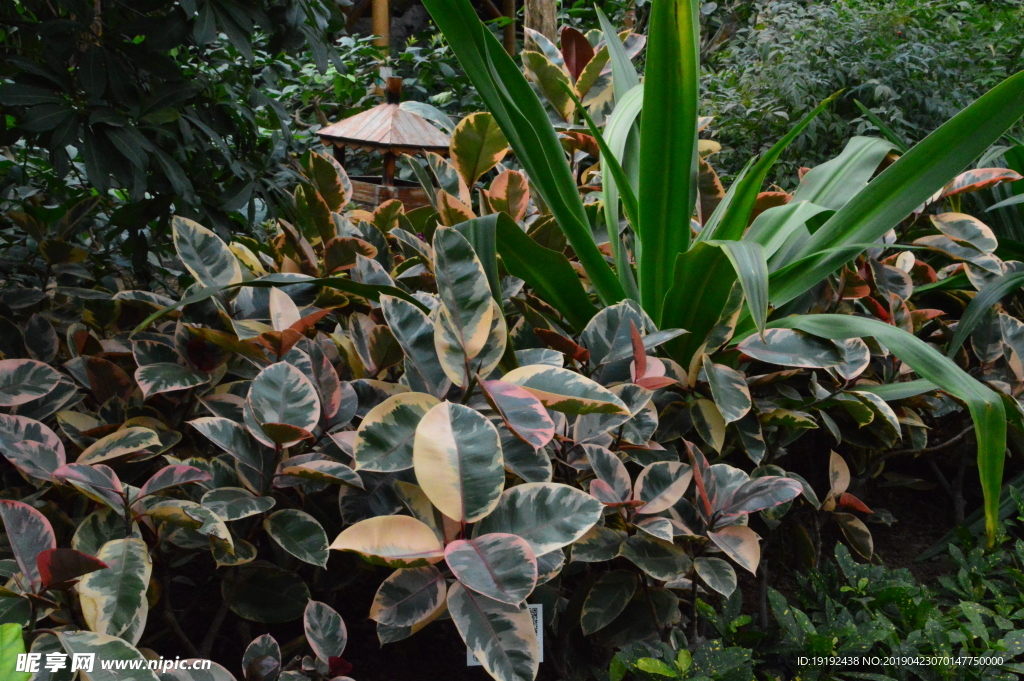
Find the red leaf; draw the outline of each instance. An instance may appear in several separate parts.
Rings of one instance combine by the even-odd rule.
[[[787,204],[792,199],[792,195],[783,191],[769,191],[765,192],[760,192],[757,196],[748,221],[752,223],[761,213],[770,208]]]
[[[911,311],[911,317],[915,324],[918,325],[930,320],[946,314],[946,311],[935,309],[919,309]]]
[[[331,656],[328,661],[329,673],[331,677],[346,675],[352,671],[353,665],[347,661],[340,657]]]
[[[866,307],[868,307],[877,318],[887,323],[892,323],[892,315],[876,300],[870,296],[862,299]]]
[[[847,268],[844,269],[841,281],[841,298],[846,299],[859,299],[870,295],[870,286],[864,278],[857,271]]]
[[[567,355],[578,362],[584,363],[589,361],[590,357],[589,351],[568,338],[547,329],[535,328],[534,333],[540,341],[550,348],[554,349]]]
[[[585,67],[594,57],[594,50],[584,35],[576,29],[569,26],[564,26],[561,31],[561,47],[565,65],[569,72],[573,82],[575,83]]]
[[[583,151],[596,158],[600,156],[600,150],[594,137],[580,132],[569,131],[558,134],[563,146],[568,151],[573,152],[578,150]]]
[[[837,504],[838,506],[850,508],[865,513],[871,514],[873,511],[854,495],[845,492],[839,496]]]
[[[42,551],[36,559],[43,586],[49,588],[57,584],[70,581],[89,573],[109,567],[106,563],[80,551],[64,548],[58,548]]]
[[[640,380],[644,378],[647,372],[647,359],[646,350],[643,344],[643,340],[634,322],[631,319],[631,341],[633,353],[634,365],[634,382],[639,383]]]
[[[676,380],[666,376],[655,376],[653,377],[647,377],[636,380],[635,383],[641,387],[651,390],[655,390],[679,383]]]

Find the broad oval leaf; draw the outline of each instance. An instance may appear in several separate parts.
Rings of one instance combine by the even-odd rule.
[[[440,307],[434,315],[434,338],[435,350],[442,368],[449,380],[462,387],[466,387],[473,374],[489,375],[497,365],[505,351],[507,344],[507,329],[504,316],[498,303],[492,299],[489,303],[491,309],[489,325],[486,329],[486,336],[480,349],[472,357],[465,349],[463,332],[456,326],[456,319],[445,306]]]
[[[232,611],[240,617],[252,621],[270,624],[288,622],[302,617],[310,598],[309,590],[304,580],[295,573],[261,561],[256,561],[229,571],[221,583],[222,596]]]
[[[602,526],[595,526],[572,544],[572,560],[580,562],[600,562],[609,561],[618,556],[620,548],[627,537],[626,532]]]
[[[201,417],[188,423],[236,460],[236,466],[242,483],[255,492],[263,492],[268,489],[274,462],[271,450],[264,449],[251,435],[245,427],[227,418],[217,416],[213,417]]]
[[[120,638],[106,634],[86,631],[55,631],[65,652],[69,655],[91,655],[95,661],[93,671],[88,674],[90,681],[120,681],[126,678],[125,673],[112,670],[105,670],[99,663],[100,659],[115,664],[122,660],[126,665],[136,662],[141,666],[130,674],[132,681],[160,681],[155,673],[147,668],[148,661],[132,644]]]
[[[171,465],[163,468],[149,478],[140,490],[138,495],[140,498],[169,488],[191,483],[212,481],[211,475],[195,467],[186,465]]]
[[[65,455],[64,445],[53,430],[39,421],[21,415],[0,414],[0,446],[5,453],[11,448],[24,441],[38,442],[55,451],[62,460]]]
[[[281,661],[281,649],[277,641],[269,634],[263,634],[252,641],[244,650],[241,661],[247,677],[258,679],[265,681],[280,669]]]
[[[155,363],[138,367],[134,375],[136,381],[143,392],[144,399],[154,395],[197,387],[210,381],[211,375],[172,363]]]
[[[525,217],[528,207],[530,196],[528,181],[522,171],[506,170],[497,175],[488,188],[488,200],[493,210],[505,212],[516,221],[520,221]]]
[[[738,487],[725,501],[721,510],[722,515],[729,516],[748,514],[775,507],[793,499],[802,494],[803,488],[800,482],[789,478],[777,476],[764,476],[749,480]]]
[[[530,611],[525,605],[517,607],[491,599],[456,583],[449,589],[447,600],[449,612],[468,648],[491,676],[498,681],[529,681],[536,677],[539,664],[539,648]]]
[[[306,461],[289,466],[290,459],[282,463],[280,476],[288,476],[333,484],[343,484],[365,489],[360,476],[348,466],[339,462],[323,459]]]
[[[505,375],[502,380],[522,387],[534,395],[547,408],[569,414],[579,415],[593,413],[617,414],[630,415],[628,408],[615,394],[594,381],[569,370],[545,365],[532,365],[515,369]]]
[[[538,562],[530,544],[518,536],[500,533],[482,535],[470,540],[457,540],[447,546],[445,552],[446,561],[456,578],[466,587],[496,600],[513,605],[520,605],[532,592],[538,580]]]
[[[456,521],[475,522],[489,513],[498,502],[504,485],[503,460],[499,434],[493,425],[483,415],[467,406],[445,402],[435,406],[423,417],[416,429],[413,460],[417,481],[431,502],[444,514]]]
[[[604,308],[589,321],[581,336],[581,342],[590,351],[592,364],[598,365],[608,362],[610,356],[620,356],[624,358],[631,356],[631,331],[632,325],[643,331],[647,326],[644,314],[637,303],[631,300],[625,300]]]
[[[737,349],[754,359],[778,365],[808,368],[822,368],[842,364],[844,360],[842,353],[830,341],[789,329],[766,329],[763,340],[759,335],[751,335],[738,345]]]
[[[676,534],[675,526],[673,525],[672,521],[664,517],[656,516],[643,519],[635,523],[637,529],[651,536],[671,542]]]
[[[966,245],[982,253],[994,253],[999,244],[992,229],[976,218],[962,213],[944,213],[939,215],[930,216],[931,223],[949,239],[962,246]]]
[[[750,393],[743,375],[739,372],[729,367],[713,363],[708,356],[704,354],[703,361],[703,368],[715,402],[726,424],[739,420],[749,412],[752,405]]]
[[[535,448],[545,447],[554,436],[555,426],[543,405],[535,396],[524,388],[501,380],[482,380],[479,384],[488,402],[501,417],[505,424],[513,434]]]
[[[383,472],[404,470],[413,467],[413,447],[417,427],[425,415],[441,401],[429,394],[409,392],[392,396],[370,410],[363,419],[353,441],[353,455],[357,469]]]
[[[485,173],[501,161],[508,149],[508,142],[491,114],[487,112],[477,112],[467,116],[460,121],[452,134],[450,149],[450,157],[453,164],[467,184],[471,186]]]
[[[522,53],[523,63],[533,81],[543,93],[559,116],[564,120],[569,122],[576,107],[566,88],[572,89],[572,82],[566,72],[540,52],[525,49]]]
[[[134,645],[141,637],[147,621],[149,606],[146,596],[152,570],[152,565],[147,545],[140,538],[126,538],[107,542],[96,557],[107,564],[108,568],[90,573],[79,582],[77,589],[84,619],[91,630],[97,633],[120,637]]]
[[[632,491],[632,482],[628,472],[622,460],[618,455],[604,447],[591,444],[583,444],[582,447],[584,451],[597,480],[604,482],[612,491],[617,502],[624,502],[628,500]]]
[[[201,504],[226,521],[237,520],[266,512],[276,504],[274,497],[264,496],[257,496],[248,490],[234,487],[223,487],[211,490],[205,493],[201,500]]]
[[[283,424],[311,432],[319,422],[321,410],[318,395],[311,381],[297,368],[286,362],[278,362],[262,370],[251,383],[247,399],[253,416],[259,425],[270,424]]]
[[[626,558],[642,569],[650,576],[663,581],[670,581],[681,576],[691,568],[691,561],[687,553],[678,545],[649,535],[637,534],[627,539],[620,548],[619,555]]]
[[[51,480],[53,471],[66,464],[66,457],[64,445],[56,434],[49,427],[38,421],[24,416],[16,415],[0,414],[0,452],[15,466],[27,476],[44,480]]]
[[[231,553],[233,542],[233,538],[224,520],[208,508],[192,501],[176,499],[170,499],[149,507],[146,512],[152,518],[185,528],[207,537],[217,545],[224,547]]]
[[[638,586],[638,580],[635,572],[623,570],[615,570],[601,575],[591,588],[583,604],[581,623],[584,634],[591,634],[605,627],[621,614],[632,598]]]
[[[413,304],[396,297],[380,295],[380,303],[384,316],[392,333],[402,348],[405,355],[404,366],[411,387],[418,391],[425,390],[435,396],[443,396],[450,386],[450,381],[440,363],[434,341],[434,327],[429,317]]]
[[[107,462],[145,450],[151,447],[161,447],[161,442],[157,433],[149,428],[135,426],[116,431],[98,440],[83,451],[75,462],[79,464],[93,464]]]
[[[0,500],[0,518],[4,526],[7,538],[19,569],[33,587],[38,587],[42,581],[36,558],[43,551],[56,548],[55,534],[49,522],[44,515],[34,508],[22,502],[10,500]]]
[[[303,618],[304,630],[307,640],[317,657],[327,663],[331,657],[340,657],[346,648],[348,636],[346,626],[340,614],[325,603],[311,600],[306,606]]]
[[[491,533],[505,533],[520,536],[530,544],[536,555],[543,555],[574,542],[582,536],[600,520],[603,512],[603,505],[588,494],[567,485],[555,483],[526,483],[510,488],[504,492],[494,510],[474,526],[474,538]]]
[[[726,423],[715,402],[701,398],[692,403],[690,413],[693,424],[703,440],[715,450],[720,452],[725,443]]]
[[[760,548],[758,535],[748,527],[735,525],[716,531],[709,531],[708,535],[721,550],[743,568],[755,575],[760,560]]]
[[[174,246],[182,262],[199,283],[208,288],[218,288],[242,282],[241,267],[229,248],[215,233],[196,222],[176,215],[172,221],[172,229]]]
[[[645,503],[637,509],[637,513],[648,514],[653,514],[662,512],[674,505],[685,492],[688,487],[693,476],[691,466],[678,462],[655,462],[644,468],[639,475],[635,483],[634,498]]]
[[[113,470],[102,464],[93,465],[77,464],[68,464],[54,471],[53,477],[60,482],[70,484],[90,498],[109,507],[124,517],[125,512],[122,496],[124,490],[119,480]]]
[[[302,561],[325,568],[328,558],[328,538],[322,526],[311,515],[296,509],[283,509],[272,514],[264,520],[263,525],[269,536],[290,554]]]
[[[436,261],[434,269],[443,312],[447,315],[449,326],[467,360],[472,360],[480,353],[488,339],[493,315],[492,296],[484,268],[468,240],[454,228],[440,226],[435,232],[433,240]],[[446,367],[446,371],[453,382],[463,385],[466,379],[463,374],[453,375]],[[444,354],[443,346],[437,348],[439,355]],[[435,330],[435,347],[440,336]]]
[[[50,366],[39,361],[27,359],[2,359],[0,363],[0,407],[8,407],[23,404],[45,396],[56,387],[61,377],[59,373]]]
[[[446,581],[442,573],[434,566],[398,570],[391,574],[378,588],[369,614],[370,618],[386,626],[405,627],[412,627],[431,617],[444,602],[447,591]]]
[[[735,591],[737,584],[737,576],[731,565],[723,559],[707,556],[700,556],[694,562],[694,567],[696,572],[707,585],[727,598]]]
[[[870,531],[861,519],[849,513],[835,513],[834,516],[840,527],[844,535],[852,547],[862,556],[866,559],[870,560],[873,553],[873,540]]]
[[[440,541],[428,525],[410,516],[378,516],[363,520],[344,530],[330,545],[329,549],[357,552],[370,562],[398,568],[413,567],[436,563],[443,559],[444,552]]]

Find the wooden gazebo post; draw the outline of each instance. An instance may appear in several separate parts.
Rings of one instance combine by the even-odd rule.
[[[382,184],[386,186],[394,186],[394,179],[396,164],[397,154],[393,151],[389,149],[383,153],[383,163]],[[386,79],[385,100],[386,104],[399,105],[401,101],[402,78],[398,77],[389,77]]]

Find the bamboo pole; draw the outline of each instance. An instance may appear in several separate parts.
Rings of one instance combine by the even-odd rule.
[[[516,38],[516,0],[504,0],[503,5],[504,15],[509,18],[509,22],[503,27],[503,44],[505,49],[509,55],[514,57],[517,53]]]
[[[389,48],[390,36],[390,13],[389,0],[372,0],[372,16],[373,32],[376,37],[374,41],[375,45],[383,49],[386,55]]]

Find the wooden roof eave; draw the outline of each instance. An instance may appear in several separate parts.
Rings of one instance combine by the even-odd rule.
[[[324,135],[320,135],[322,141],[325,146],[344,147],[369,151],[377,151],[386,153],[415,155],[427,151],[436,153],[442,156],[447,156],[449,152],[449,146],[407,146],[369,142],[365,140],[360,140]]]

